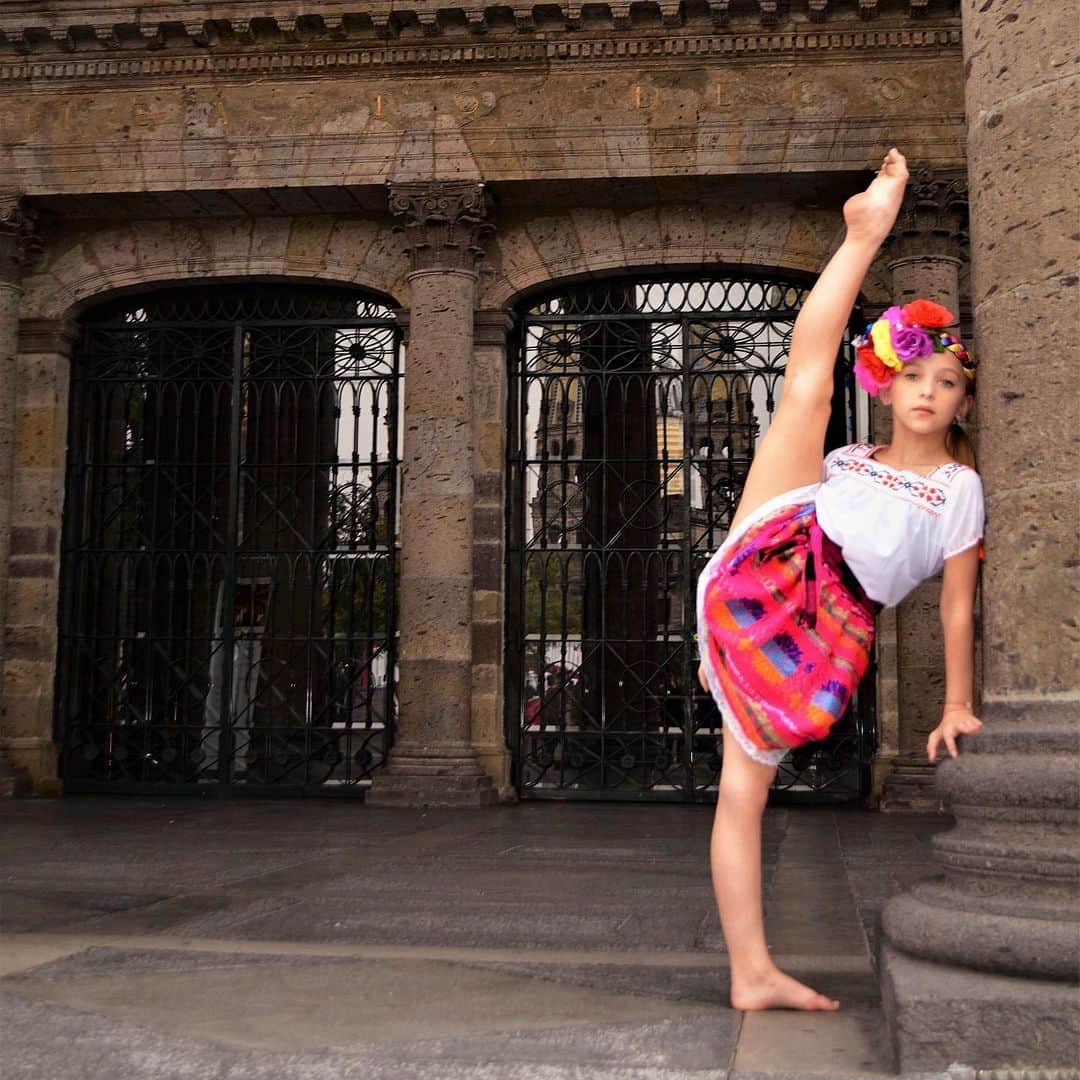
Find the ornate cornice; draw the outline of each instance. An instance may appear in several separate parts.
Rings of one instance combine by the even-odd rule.
[[[382,0],[357,13],[355,0],[325,0],[316,11],[297,16],[296,7],[269,0],[213,4],[199,2],[132,5],[100,0],[95,4],[49,3],[10,0],[0,5],[0,80],[212,75],[294,74],[407,65],[440,66],[463,64],[712,57],[730,60],[776,54],[903,49],[957,49],[960,44],[960,12],[937,13],[934,25],[922,17],[926,4],[916,0],[757,0],[756,6],[734,5],[725,0],[652,0],[566,1],[542,6],[436,7],[437,0],[417,0],[407,9]]]
[[[248,44],[269,41],[312,41],[367,37],[478,35],[503,32],[528,33],[535,31],[674,27],[697,23],[749,32],[762,27],[791,29],[807,23],[872,22],[879,20],[922,20],[928,13],[928,0],[704,0],[700,4],[679,0],[601,0],[595,3],[563,0],[551,4],[517,3],[454,6],[442,0],[323,0],[301,6],[290,0],[152,0],[130,4],[119,0],[6,0],[0,6],[0,35],[16,46],[30,50],[55,46],[71,51],[138,45],[161,47],[189,38],[191,45],[204,48],[233,43]],[[959,19],[960,0],[948,0],[944,14]]]
[[[403,248],[409,254],[413,271],[432,268],[476,270],[485,253],[485,241],[494,228],[489,202],[483,182],[421,182],[387,183],[390,211],[400,221],[391,228],[404,237]]]
[[[968,188],[966,176],[961,174],[945,175],[923,168],[916,171],[910,181],[901,210],[886,245],[890,263],[908,257],[944,256],[961,259],[968,242]]]
[[[516,38],[478,42],[416,43],[294,46],[236,52],[168,50],[124,54],[105,53],[49,58],[0,59],[0,82],[29,80],[35,82],[152,79],[167,77],[197,77],[308,76],[399,68],[456,67],[567,62],[620,63],[636,59],[678,65],[697,59],[728,62],[755,61],[772,56],[909,52],[960,51],[961,35],[959,25],[737,34],[688,33],[641,36],[523,40]]]

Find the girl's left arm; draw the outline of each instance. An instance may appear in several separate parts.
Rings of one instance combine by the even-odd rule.
[[[946,675],[944,705],[940,725],[929,736],[927,747],[929,760],[934,761],[938,744],[942,740],[953,758],[957,753],[955,741],[956,734],[976,732],[982,723],[973,715],[974,621],[974,606],[979,567],[979,547],[977,543],[945,561],[940,601],[940,614],[943,628]]]

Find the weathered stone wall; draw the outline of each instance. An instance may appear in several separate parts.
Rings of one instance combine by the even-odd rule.
[[[41,255],[21,272],[19,373],[11,540],[6,717],[0,740],[43,781],[53,775],[51,717],[70,329],[84,307],[112,292],[185,281],[295,279],[357,284],[392,300],[406,322],[414,301],[409,258],[388,207],[390,184],[483,181],[495,226],[478,259],[471,375],[472,560],[469,733],[483,768],[503,792],[508,782],[502,695],[506,329],[519,296],[560,280],[639,269],[754,269],[817,273],[843,234],[838,207],[862,182],[886,145],[899,144],[913,161],[946,171],[964,166],[958,19],[953,9],[916,20],[906,3],[793,5],[782,18],[765,5],[712,4],[704,20],[679,5],[533,9],[513,13],[383,9],[345,18],[336,2],[295,21],[277,4],[251,4],[127,6],[104,0],[98,5],[3,5],[0,21],[0,105],[6,120],[0,151],[0,188],[38,211]],[[892,284],[884,257],[866,281],[865,302],[872,310],[888,301]],[[885,664],[881,678],[904,684]]]
[[[288,211],[316,208],[319,195],[281,189],[375,186],[389,180],[568,180],[592,176],[701,176],[861,169],[877,159],[882,143],[897,144],[927,164],[963,166],[963,113],[957,69],[960,40],[954,14],[910,25],[905,17],[875,25],[845,4],[827,24],[816,28],[794,18],[774,31],[681,25],[635,33],[579,35],[556,26],[464,43],[414,44],[380,41],[363,51],[339,44],[259,38],[193,46],[187,38],[166,37],[161,49],[124,39],[105,54],[74,36],[69,51],[50,38],[16,46],[34,21],[0,10],[0,27],[8,36],[0,67],[7,133],[0,151],[0,186],[29,195],[201,190],[233,193],[205,198],[206,209],[273,209],[281,199]]]
[[[353,284],[375,290],[400,301],[409,294],[405,278],[409,262],[391,231],[391,218],[355,214],[242,217],[214,217],[85,222],[53,219],[44,235],[46,249],[23,281],[22,319],[58,319],[75,315],[89,303],[114,290],[154,287],[162,283],[201,281],[210,278],[294,278]],[[116,210],[122,214],[124,204],[120,200]]]

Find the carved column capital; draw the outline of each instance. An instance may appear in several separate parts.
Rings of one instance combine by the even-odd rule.
[[[22,272],[43,249],[38,230],[38,217],[35,211],[25,206],[19,195],[12,193],[0,193],[0,282],[11,283],[17,282]]]
[[[453,182],[424,181],[420,182],[388,182],[389,209],[398,221],[393,227],[393,232],[404,234],[404,248],[409,254],[413,270],[440,269],[477,271],[485,250],[486,239],[494,228],[490,198],[482,182]]]
[[[962,262],[968,241],[968,192],[966,176],[937,174],[924,167],[916,171],[911,180],[895,224],[886,242],[886,256],[890,264],[909,258],[950,258]]]

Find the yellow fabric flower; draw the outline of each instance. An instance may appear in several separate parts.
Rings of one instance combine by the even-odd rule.
[[[888,320],[880,319],[871,326],[870,335],[875,347],[875,352],[882,362],[899,372],[903,365],[892,346],[890,326]]]

